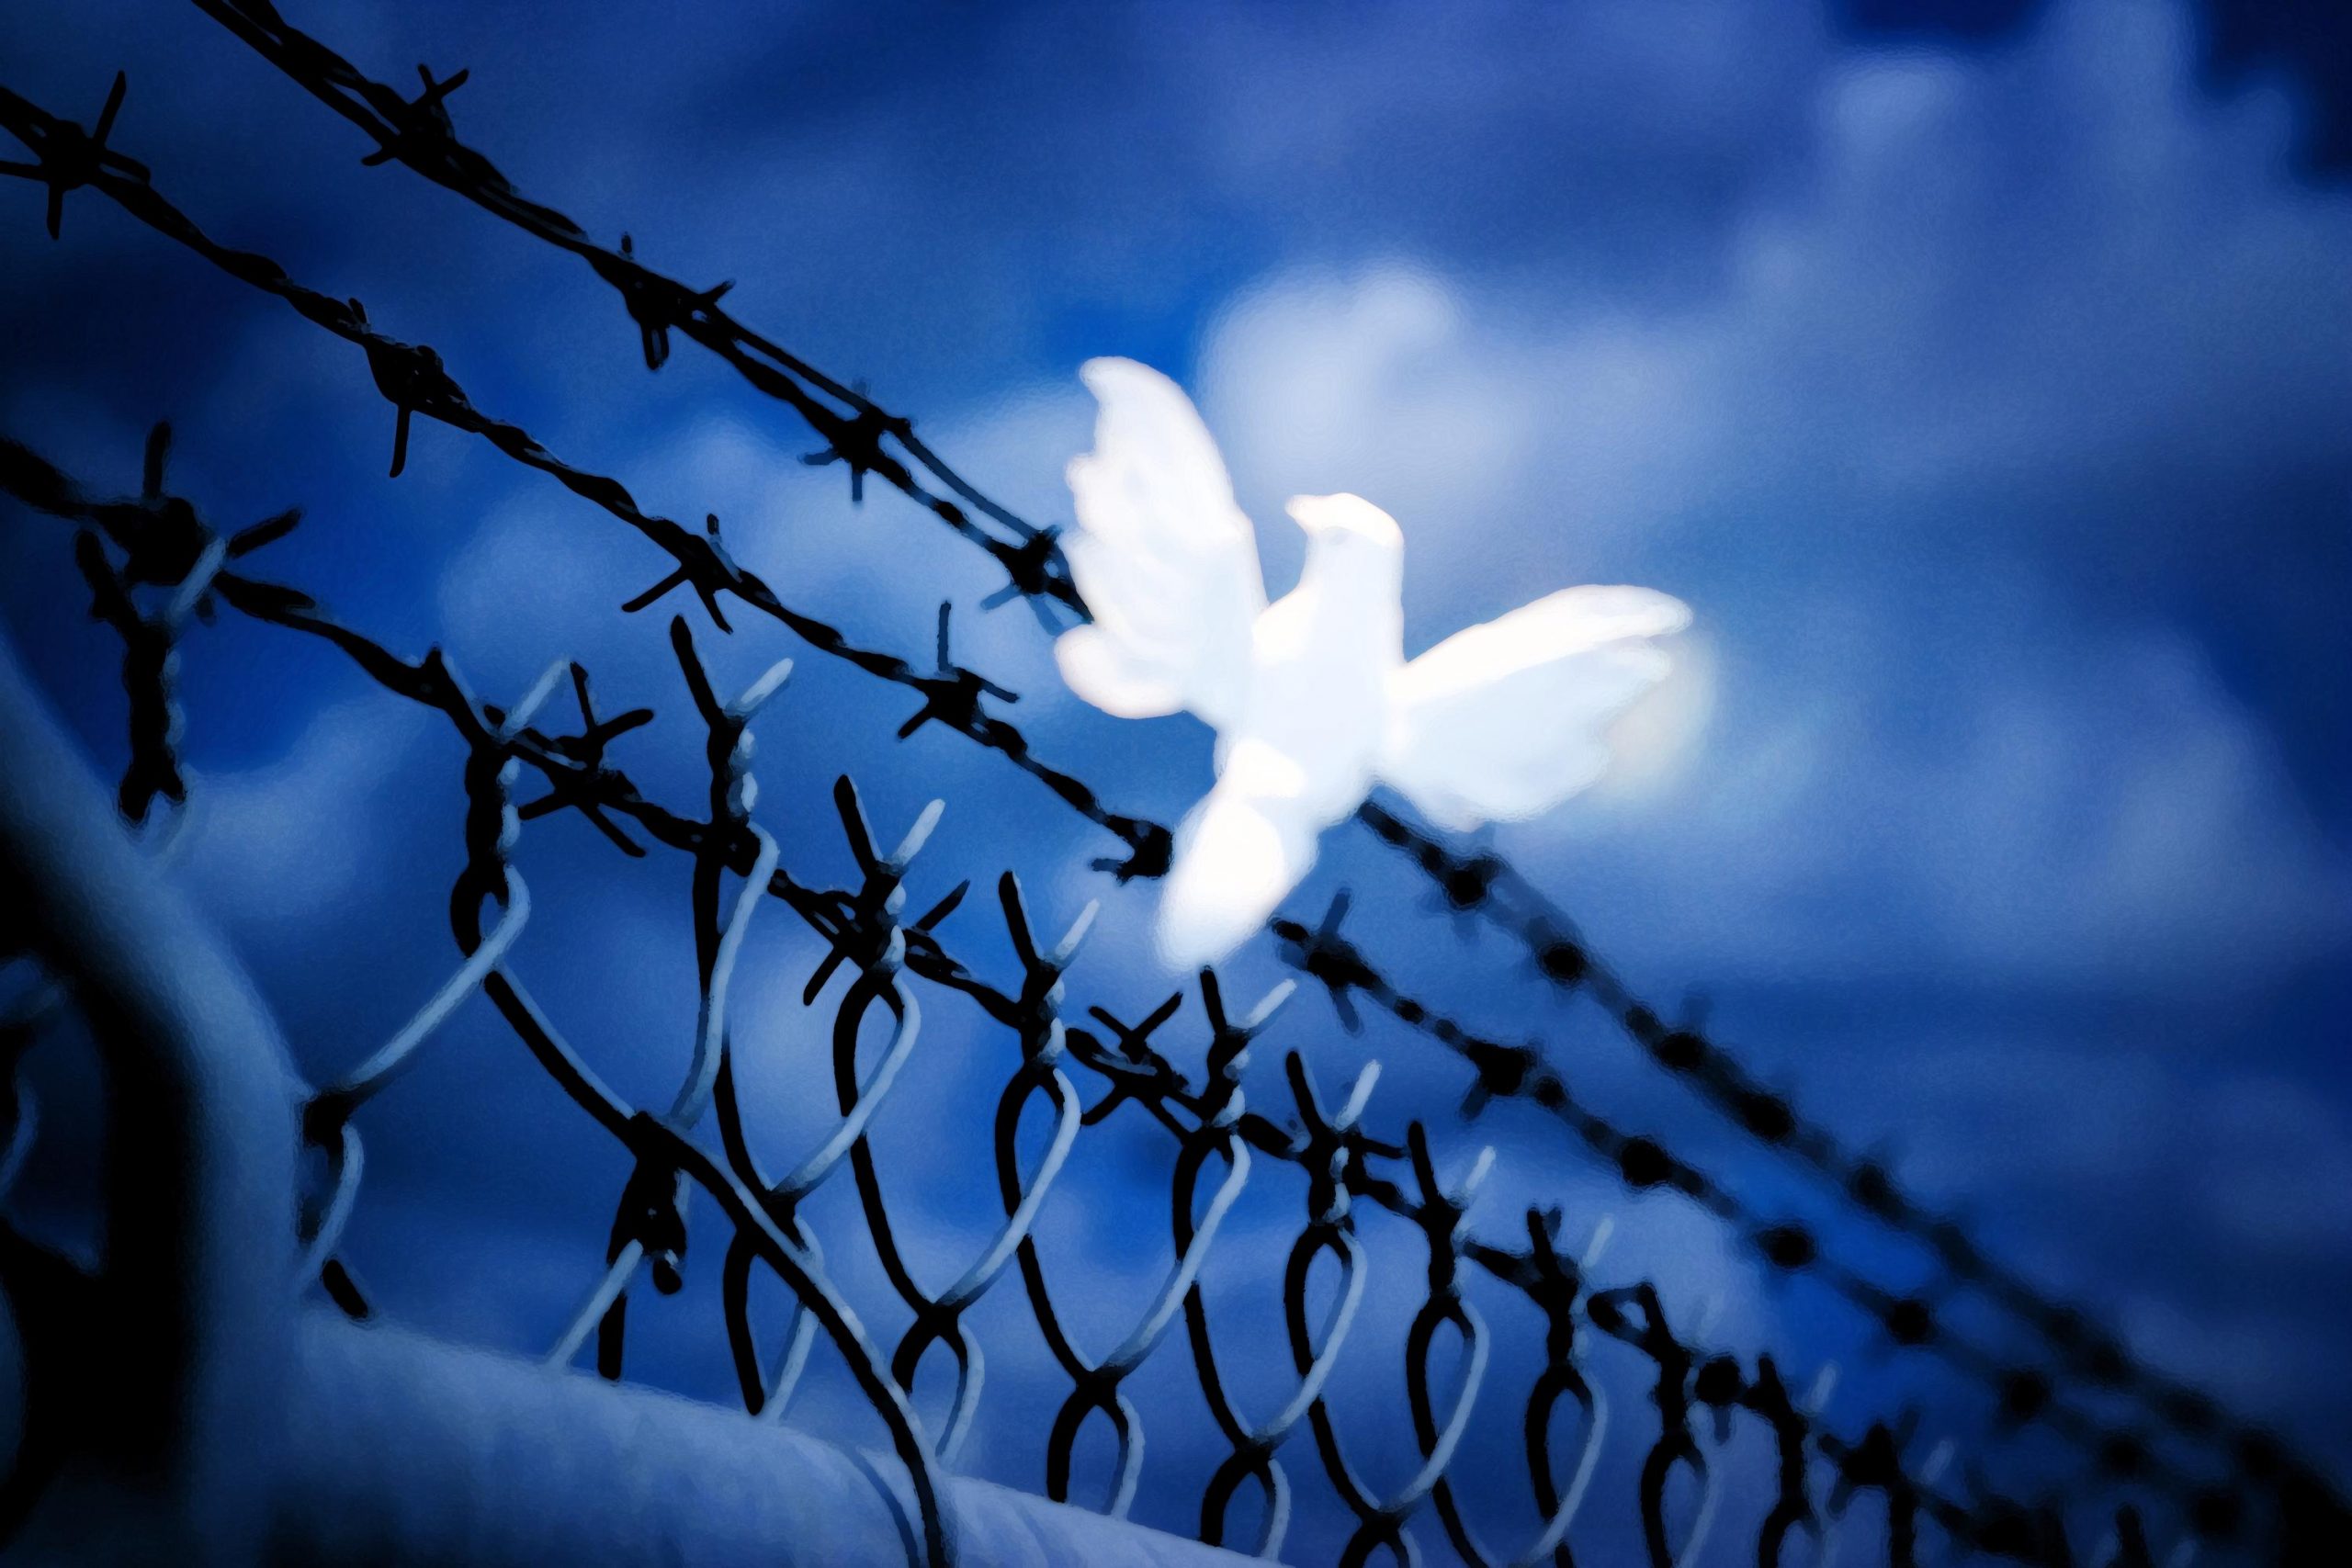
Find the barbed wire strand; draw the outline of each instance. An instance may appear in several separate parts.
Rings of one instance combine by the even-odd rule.
[[[639,262],[629,235],[609,248],[555,209],[524,197],[486,157],[454,138],[447,107],[447,96],[468,78],[463,70],[439,81],[421,69],[424,88],[413,100],[369,78],[318,39],[291,26],[272,6],[197,0],[200,8],[378,142],[369,164],[398,161],[543,240],[580,257],[619,293],[639,330],[650,370],[667,360],[670,333],[680,332],[725,361],[756,389],[793,408],[828,445],[809,461],[847,465],[857,495],[869,473],[916,501],[968,542],[986,549],[1007,573],[1007,588],[1023,596],[1049,600],[1080,617],[1088,615],[1055,542],[1056,530],[1035,525],[971,485],[915,434],[911,420],[888,412],[858,388],[832,378],[733,317],[719,301],[731,284],[695,289]],[[1013,535],[1011,542],[992,536],[971,513],[975,512]],[[919,469],[949,494],[937,494],[920,482]],[[889,452],[885,442],[896,442],[905,458]]]

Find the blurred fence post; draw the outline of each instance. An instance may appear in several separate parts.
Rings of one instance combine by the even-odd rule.
[[[27,1378],[102,1407],[102,1415],[32,1408],[18,1459],[39,1461],[63,1438],[48,1416],[66,1414],[75,1426],[51,1504],[107,1513],[125,1556],[160,1562],[251,1562],[258,1523],[248,1472],[255,1455],[267,1453],[293,1315],[296,1113],[276,1028],[244,976],[189,908],[145,864],[115,818],[108,792],[28,688],[10,651],[0,646],[0,881],[9,888],[10,947],[26,944],[80,1005],[99,1051],[107,1096],[104,1270],[59,1323],[74,1331],[73,1347],[42,1343],[20,1265],[7,1269],[13,1316],[27,1328]]]

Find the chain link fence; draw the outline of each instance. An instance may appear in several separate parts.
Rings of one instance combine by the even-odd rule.
[[[1474,1069],[1472,1104],[1524,1100],[1633,1191],[1672,1193],[1713,1218],[1774,1273],[1811,1278],[1865,1314],[1890,1351],[1931,1357],[1983,1386],[2009,1427],[2038,1430],[2080,1456],[2063,1483],[2023,1499],[1953,1481],[1897,1415],[1838,1429],[1767,1355],[1715,1348],[1647,1281],[1602,1284],[1546,1204],[1498,1236],[1465,1220],[1488,1161],[1442,1172],[1422,1122],[1375,1113],[1374,1065],[1347,1085],[1318,1083],[1300,1049],[1285,1052],[1281,1110],[1250,1105],[1242,1076],[1295,983],[1238,1008],[1211,972],[1135,1022],[1069,998],[1064,980],[1092,912],[1040,909],[1010,870],[993,889],[1018,971],[991,980],[946,945],[967,884],[908,918],[908,871],[941,818],[935,802],[886,849],[846,776],[832,799],[857,876],[844,887],[801,880],[759,813],[752,719],[788,684],[788,660],[736,691],[720,689],[684,615],[668,630],[702,736],[706,794],[689,809],[658,804],[618,759],[651,710],[605,711],[582,664],[560,661],[508,703],[483,700],[438,649],[404,655],[257,570],[300,514],[221,528],[167,486],[168,427],[155,427],[136,495],[113,500],[14,441],[0,441],[0,491],[74,527],[74,556],[95,614],[120,639],[130,751],[117,806],[130,822],[172,821],[187,795],[176,670],[199,625],[224,612],[324,640],[387,694],[438,716],[465,749],[463,862],[447,906],[457,964],[429,1002],[356,1068],[303,1094],[300,1130],[318,1172],[299,1209],[300,1274],[352,1319],[372,1306],[341,1245],[363,1186],[365,1108],[429,1051],[453,1010],[479,993],[560,1091],[628,1156],[603,1258],[547,1359],[622,1378],[633,1299],[680,1292],[689,1234],[725,1249],[716,1308],[745,1412],[767,1423],[786,1414],[822,1339],[881,1421],[910,1485],[910,1553],[936,1564],[959,1550],[952,1474],[985,1389],[978,1305],[1016,1289],[1056,1371],[1042,1454],[1045,1495],[1071,1499],[1083,1431],[1100,1416],[1114,1452],[1095,1509],[1124,1519],[1143,1486],[1147,1413],[1133,1393],[1147,1361],[1185,1359],[1220,1451],[1198,1502],[1198,1538],[1270,1558],[1307,1546],[1290,1529],[1295,1485],[1324,1487],[1346,1517],[1339,1559],[1565,1564],[1596,1538],[1656,1564],[1880,1556],[1899,1566],[1983,1555],[2039,1563],[2185,1563],[2192,1554],[2290,1557],[2346,1531],[2345,1509],[2317,1472],[2269,1436],[2135,1358],[2082,1311],[2042,1293],[1691,1026],[1668,1024],[1589,945],[1569,917],[1498,855],[1454,847],[1374,803],[1360,824],[1426,875],[1446,908],[1507,933],[1561,1000],[1589,1000],[1709,1110],[1936,1260],[1932,1286],[1898,1292],[1653,1134],[1624,1129],[1589,1106],[1544,1045],[1487,1040],[1404,987],[1346,932],[1344,895],[1317,922],[1272,921],[1273,949],[1352,1026],[1374,1007]],[[471,400],[435,349],[385,334],[361,308],[210,237],[114,144],[121,77],[89,131],[0,86],[0,122],[28,148],[54,238],[68,194],[86,188],[357,349],[395,416],[390,471],[401,472],[415,416],[477,436],[634,530],[668,562],[628,613],[688,591],[719,636],[746,610],[915,701],[899,736],[939,725],[1027,774],[1115,843],[1094,867],[1124,882],[1166,871],[1169,829],[1113,808],[1078,772],[1043,759],[1001,709],[1014,694],[952,657],[946,605],[927,660],[862,644],[786,600],[729,554],[715,515],[699,529],[646,512],[619,480],[567,460]],[[907,495],[992,559],[1048,629],[1084,615],[1054,535],[985,497],[889,412],[735,320],[715,289],[680,284],[522,195],[456,134],[448,106],[462,70],[403,97],[254,0],[195,4],[376,141],[368,164],[399,162],[588,264],[618,293],[655,369],[681,333],[805,419],[859,496],[868,477]],[[698,1024],[667,1105],[631,1104],[602,1080],[513,958],[533,905],[517,857],[528,821],[575,812],[626,856],[664,851],[690,861]],[[938,1286],[884,1184],[873,1129],[923,1064],[923,1001],[944,996],[979,1010],[1012,1043],[989,1139],[1002,1220]],[[1081,1348],[1036,1238],[1081,1139],[1145,1147],[1165,1191],[1169,1265],[1106,1352]],[[774,900],[825,946],[802,1000],[831,996],[831,1129],[810,1147],[775,1147],[745,1113],[728,1004],[750,926]],[[1305,1192],[1274,1271],[1289,1379],[1236,1388],[1203,1279],[1228,1214],[1272,1170]],[[1402,1363],[1414,1467],[1392,1486],[1367,1482],[1329,1395],[1343,1369]],[[1509,1529],[1466,1504],[1465,1438],[1514,1427],[1526,1495]],[[909,1325],[888,1343],[866,1327],[836,1260],[867,1248]],[[1395,1298],[1408,1279],[1417,1300],[1398,1345],[1365,1345],[1367,1295]],[[1541,1338],[1513,1350],[1530,1385],[1502,1387],[1488,1303]],[[2024,1356],[1962,1330],[1959,1302],[1992,1308],[2035,1346]],[[6,1041],[13,1060],[55,1009],[57,987],[30,984]],[[1415,1256],[1374,1256],[1359,1220],[1383,1211],[1419,1235]],[[855,1235],[819,1234],[809,1201],[845,1185],[855,1194]],[[1628,1497],[1597,1495],[1605,1450],[1639,1450]],[[954,1373],[944,1407],[911,1394],[937,1351]],[[1597,1358],[1646,1393],[1645,1415],[1612,1404]],[[1729,1475],[1738,1431],[1771,1456],[1757,1475]],[[784,1323],[754,1321],[763,1275],[786,1293]],[[19,1165],[33,1122],[17,1096],[5,1173]],[[1860,1494],[1877,1498],[1866,1527],[1843,1526]]]

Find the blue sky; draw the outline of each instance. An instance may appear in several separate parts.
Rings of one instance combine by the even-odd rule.
[[[1408,535],[1408,648],[1570,581],[1642,581],[1695,607],[1679,674],[1590,797],[1495,838],[1661,1003],[1702,1002],[1715,1034],[2049,1284],[2097,1306],[2144,1353],[2352,1461],[2352,1373],[2327,1303],[2352,1286],[2352,1077],[2341,1057],[2352,941],[2352,630],[2340,604],[2352,567],[2352,202],[2326,158],[2344,115],[2313,51],[2278,53],[2238,8],[2058,0],[2041,6],[1118,7],[705,6],[689,24],[624,6],[305,6],[293,17],[381,78],[470,66],[457,120],[520,185],[688,278],[735,278],[738,313],[899,410],[987,490],[1045,520],[1067,516],[1061,466],[1089,440],[1080,359],[1133,354],[1183,379],[1223,444],[1277,589],[1297,567],[1283,497],[1347,488],[1394,512]],[[801,467],[809,436],[693,351],[648,378],[631,328],[588,273],[401,170],[359,170],[360,139],[191,9],[96,0],[74,15],[0,18],[9,85],[86,118],[119,66],[132,82],[118,138],[199,221],[441,350],[475,398],[679,518],[718,511],[738,554],[797,604],[910,654],[953,597],[960,656],[1023,692],[1023,727],[1123,807],[1172,820],[1207,782],[1207,737],[1187,719],[1122,724],[1070,699],[1026,615],[978,615],[982,564],[894,495],[852,511],[839,472]],[[615,524],[455,433],[421,423],[403,478],[383,479],[391,422],[352,352],[86,197],[49,245],[31,187],[0,191],[0,425],[101,488],[132,489],[145,425],[175,420],[174,484],[227,520],[310,509],[270,568],[396,648],[441,643],[480,692],[511,694],[558,656],[585,660],[613,699],[666,710],[624,761],[668,801],[695,798],[662,626],[610,611],[659,571]],[[239,943],[314,1075],[358,1059],[450,964],[440,909],[457,861],[455,743],[288,633],[228,625],[198,634],[184,660],[198,799],[180,871]],[[618,1174],[476,1006],[375,1114],[356,1256],[392,1309],[445,1331],[527,1348],[585,1287]],[[914,897],[1014,864],[1054,925],[1099,896],[1106,919],[1071,991],[1142,1009],[1169,988],[1143,942],[1149,899],[1086,871],[1099,837],[952,736],[891,744],[899,706],[808,656],[760,728],[763,816],[806,878],[847,874],[822,792],[847,769],[886,824],[950,802]],[[1329,1080],[1381,1056],[1383,1122],[1427,1114],[1452,1156],[1501,1147],[1486,1231],[1537,1193],[1619,1219],[1612,1263],[1721,1300],[1723,1338],[1854,1360],[1861,1330],[1806,1290],[1767,1291],[1708,1223],[1621,1191],[1535,1120],[1454,1121],[1462,1072],[1410,1035],[1343,1036],[1312,997],[1282,1027]],[[573,1031],[623,1088],[665,1094],[693,1027],[683,865],[623,863],[575,821],[525,834],[539,911],[517,964],[586,1015]],[[1340,834],[1295,908],[1354,885],[1373,952],[1490,1033],[1538,1033],[1612,1116],[1675,1134],[1732,1180],[1800,1209],[1810,1198],[1586,1015],[1552,1010],[1493,936],[1463,943],[1376,848]],[[885,1139],[943,1257],[976,1235],[992,1198],[953,1190],[1011,1046],[946,1007]],[[121,748],[105,634],[81,621],[62,527],[18,514],[0,537],[7,633],[102,757]],[[755,934],[738,1032],[817,1040],[796,998],[812,951],[776,908]],[[1105,1156],[1046,1234],[1117,1254],[1124,1203],[1160,1214],[1144,1155]],[[723,1393],[717,1324],[676,1308],[666,1380]],[[975,1435],[980,1469],[1035,1483],[1017,1393]],[[1865,1361],[1965,1440],[1983,1415],[1939,1382]],[[780,1047],[746,1075],[792,1146],[794,1056]],[[947,929],[977,963],[1009,962],[978,900]],[[792,647],[763,626],[721,655],[738,682]],[[1859,1229],[1844,1245],[1898,1281],[1921,1261]],[[1391,1272],[1385,1320],[1413,1305],[1410,1261]],[[1242,990],[1280,973],[1261,952],[1233,965]]]

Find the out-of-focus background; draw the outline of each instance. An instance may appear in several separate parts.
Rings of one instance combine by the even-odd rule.
[[[1091,437],[1084,358],[1121,354],[1177,377],[1229,460],[1277,592],[1295,573],[1282,501],[1350,489],[1392,512],[1408,537],[1408,649],[1574,581],[1649,584],[1694,607],[1679,673],[1628,730],[1603,787],[1491,840],[1569,908],[1640,989],[1703,1018],[1712,1035],[2139,1352],[2271,1422],[2340,1478],[2352,1467],[2352,58],[2346,12],[2246,0],[1550,6],[362,5],[308,0],[288,15],[382,78],[469,70],[460,130],[527,191],[698,280],[737,279],[729,305],[921,433],[989,492],[1046,523],[1068,515],[1061,468]],[[1086,709],[1058,685],[1047,637],[1018,606],[982,615],[986,561],[886,490],[853,507],[842,471],[711,357],[684,348],[658,376],[604,287],[576,265],[397,167],[191,7],[126,0],[0,11],[9,85],[85,120],[125,68],[130,89],[114,142],[222,239],[434,345],[480,403],[634,488],[651,511],[722,519],[732,549],[794,604],[910,656],[956,603],[956,655],[1020,692],[1035,747],[1125,808],[1174,820],[1209,777],[1207,732],[1186,718],[1125,724]],[[391,423],[356,353],[88,197],[69,203],[62,242],[41,234],[40,190],[0,184],[0,428],[110,491],[135,490],[143,433],[174,421],[173,487],[227,522],[307,509],[268,571],[398,649],[447,651],[486,696],[516,693],[555,657],[664,716],[625,756],[633,774],[692,809],[698,750],[661,615],[613,612],[660,564],[609,519],[468,438],[419,421],[406,473],[385,479]],[[443,922],[459,863],[454,737],[371,689],[332,649],[228,616],[184,654],[194,774],[180,874],[251,965],[314,1077],[355,1062],[408,1016],[455,961]],[[383,1311],[469,1340],[541,1349],[593,1280],[624,1168],[477,1003],[373,1110],[350,1253]],[[1430,1118],[1446,1161],[1490,1141],[1502,1155],[1476,1224],[1512,1235],[1516,1205],[1566,1206],[1571,1240],[1614,1217],[1610,1274],[1652,1273],[1724,1343],[1846,1369],[1833,1418],[1913,1401],[1965,1450],[1993,1442],[1981,1395],[1890,1357],[1849,1310],[1805,1282],[1777,1286],[1712,1222],[1671,1195],[1631,1196],[1531,1109],[1455,1110],[1467,1075],[1424,1039],[1376,1024],[1357,1038],[1306,996],[1281,1027],[1335,1081],[1377,1056],[1374,1122]],[[1043,925],[1105,899],[1104,926],[1070,978],[1085,1000],[1146,1011],[1175,981],[1146,941],[1150,886],[1117,888],[1087,862],[1113,846],[1005,767],[937,730],[899,745],[902,703],[804,656],[760,721],[761,818],[815,880],[848,875],[825,791],[851,773],[894,828],[937,795],[949,804],[914,883],[918,907],[965,876],[1020,869]],[[1459,932],[1394,856],[1336,833],[1292,909],[1309,917],[1343,884],[1352,931],[1400,976],[1478,1029],[1540,1038],[1614,1119],[1662,1133],[1765,1206],[1823,1225],[1826,1243],[1899,1290],[1929,1260],[1857,1221],[1731,1134],[1595,1013],[1564,1011],[1493,933]],[[641,1100],[678,1073],[695,1026],[684,861],[629,862],[558,817],[526,829],[538,912],[515,960],[612,1079]],[[1011,1048],[943,1006],[927,1024],[931,1068],[878,1119],[875,1136],[935,1273],[994,1215],[986,1110]],[[104,767],[123,755],[118,649],[85,604],[67,529],[12,506],[0,531],[6,632]],[[1094,1159],[1043,1230],[1084,1323],[1116,1321],[1159,1277],[1164,1144]],[[821,1130],[809,1101],[829,1016],[797,994],[818,950],[776,916],[753,932],[736,1013],[747,1098],[783,1147]],[[1043,1350],[1006,1308],[968,1468],[1034,1488]],[[631,1374],[724,1398],[732,1385],[715,1319],[658,1303],[634,1319]],[[55,1111],[16,1201],[70,1226],[86,1173],[91,1090],[42,1065]],[[1169,1417],[1137,1515],[1187,1530],[1218,1447],[1195,1409]],[[946,928],[958,951],[1013,973],[1001,930],[977,899]],[[1340,1395],[1408,1445],[1392,1368]],[[796,649],[756,621],[718,654],[730,680]],[[1409,1263],[1374,1285],[1371,1312],[1391,1329],[1419,1303]],[[1252,995],[1282,971],[1264,950],[1237,958],[1229,985]],[[1302,1502],[1301,1561],[1337,1517]]]

